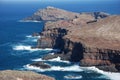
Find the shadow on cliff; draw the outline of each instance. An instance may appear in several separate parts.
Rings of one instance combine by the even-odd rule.
[[[114,51],[116,53],[113,53],[113,51],[110,51],[108,52],[109,58],[111,63],[115,64],[115,68],[116,68],[119,73],[120,71],[120,51]]]
[[[84,49],[83,45],[80,43],[74,43],[73,50],[72,48],[71,60],[69,61],[78,62],[82,59],[83,59],[83,55]]]
[[[63,39],[61,38],[63,37],[58,37],[57,39],[56,37],[55,44],[53,47],[53,49],[60,49],[60,52],[63,51],[65,43]]]
[[[63,36],[67,34],[67,30],[65,29],[58,28],[58,33],[57,38],[56,38],[54,43],[55,43],[53,47],[53,49],[60,49],[62,52],[64,49],[64,47],[65,43],[63,39]]]
[[[60,49],[60,52],[57,53],[63,53],[62,59],[63,57],[66,61],[68,59],[72,62],[79,62],[82,58],[83,60],[83,55],[84,49],[83,45],[79,42],[79,43],[76,42],[72,44],[73,48],[72,47],[72,52],[69,48],[71,42],[68,40],[68,41],[63,39],[63,36],[67,34],[67,30],[65,29],[63,29],[59,28],[58,30],[58,34],[56,38],[54,43],[55,43],[53,46],[54,49]],[[66,45],[67,43],[67,47]]]

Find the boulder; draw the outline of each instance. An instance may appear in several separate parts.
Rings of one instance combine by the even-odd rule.
[[[39,68],[46,69],[51,68],[51,66],[46,63],[39,61],[37,62],[31,63],[30,66],[41,67]]]
[[[35,32],[32,34],[33,37],[38,36],[40,36],[40,34]]]

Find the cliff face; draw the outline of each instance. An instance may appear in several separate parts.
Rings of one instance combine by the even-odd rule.
[[[119,29],[120,21],[120,16],[111,16],[106,18],[97,20],[97,22],[95,22],[88,24],[86,23],[89,22],[81,18],[75,19],[68,21],[62,20],[54,22],[48,22],[46,23],[40,39],[38,41],[38,46],[43,48],[43,46],[57,49],[56,48],[61,50],[62,51],[54,55],[49,55],[44,57],[44,59],[48,59],[53,58],[59,56],[62,58],[60,59],[67,60],[76,62],[80,61],[80,65],[83,66],[95,66],[103,70],[110,71],[120,71],[120,38],[119,34],[120,28]],[[92,18],[88,19],[86,20],[91,20]],[[46,46],[43,44],[46,43]],[[39,44],[41,43],[42,45]],[[42,40],[42,44],[41,42]]]
[[[38,45],[35,47],[42,48],[51,48],[60,49],[60,51],[53,55],[47,55],[42,58],[45,59],[49,59],[54,58],[60,56],[62,60],[67,60],[76,62],[80,62],[80,65],[83,66],[95,66],[102,70],[109,71],[120,72],[120,16],[108,16],[108,14],[100,12],[97,12],[93,13],[82,13],[75,17],[65,16],[69,18],[65,19],[57,19],[57,21],[50,21],[46,22],[43,30],[40,34],[41,38],[39,39],[38,40]],[[47,20],[54,20],[48,17],[46,17],[50,19]],[[60,15],[61,11],[57,14]],[[41,16],[43,15],[39,14],[37,14]],[[48,10],[47,14],[49,12]],[[71,16],[73,16],[72,13]]]
[[[0,80],[54,80],[56,79],[43,75],[32,72],[28,71],[14,71],[10,70],[6,70],[4,71],[0,71]]]
[[[80,65],[85,66],[94,66],[92,65],[96,66],[101,69],[108,71],[120,71],[120,44],[119,46],[120,42],[120,16],[111,16],[109,17],[108,17],[104,19],[99,20],[95,23],[92,23],[80,29],[77,29],[71,32],[67,35],[66,34],[65,39],[69,39],[70,41],[80,43],[82,46],[83,47],[81,51],[84,51],[82,52],[78,51],[81,49],[79,49],[76,48],[76,51],[77,49],[76,53],[79,52],[80,55],[82,53],[83,56],[82,57],[80,60]],[[71,49],[74,50],[74,49],[75,48]]]

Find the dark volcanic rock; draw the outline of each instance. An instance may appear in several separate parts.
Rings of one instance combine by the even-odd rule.
[[[40,33],[36,33],[36,32],[32,34],[33,37],[38,36],[40,36]]]
[[[95,12],[94,13],[93,12],[95,19],[104,18],[108,17],[109,15],[110,17],[110,14],[102,12]]]
[[[51,66],[43,62],[39,61],[40,62],[35,62],[29,65],[32,66],[39,67],[43,69],[51,68]]]
[[[60,60],[70,60],[71,59],[71,55],[70,57],[71,53],[64,54],[62,53],[57,53],[53,55],[49,54],[42,57],[44,58],[41,59],[46,60],[47,60],[59,57],[62,59]]]
[[[8,70],[3,70],[5,71],[0,71],[0,80],[56,80],[54,78],[46,76],[47,75],[38,74],[34,72],[28,71],[22,71]]]

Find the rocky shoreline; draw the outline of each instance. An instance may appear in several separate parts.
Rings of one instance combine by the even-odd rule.
[[[63,60],[67,60],[73,62],[80,62],[80,66],[95,66],[100,69],[106,71],[116,72],[120,72],[120,16],[118,15],[110,15],[106,13],[101,12],[85,13],[77,13],[71,12],[64,10],[52,7],[47,7],[47,8],[40,10],[35,13],[30,17],[24,19],[26,22],[26,20],[30,20],[47,21],[44,26],[44,28],[42,32],[38,34],[38,33],[33,35],[35,36],[40,35],[41,37],[38,41],[36,48],[47,48],[60,49],[60,52],[58,52],[53,55],[47,55],[42,58],[45,59],[50,59],[55,58],[59,56]]]

